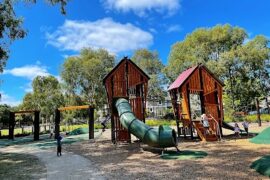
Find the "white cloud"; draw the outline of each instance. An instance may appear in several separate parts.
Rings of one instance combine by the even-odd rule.
[[[153,28],[150,28],[149,31],[156,34],[157,32],[157,30]]]
[[[6,92],[0,91],[1,96],[0,103],[1,104],[6,104],[12,106],[16,106],[20,104],[21,102],[17,100],[13,97],[12,97],[7,94],[4,93]]]
[[[97,48],[103,48],[114,54],[115,53],[123,52],[140,48],[145,48],[151,45],[153,41],[153,38],[152,34],[137,27],[129,23],[123,24],[116,22],[109,18],[99,20],[95,21],[80,21],[66,20],[63,25],[59,27],[55,32],[45,34],[48,40],[48,44],[50,44],[62,50],[67,50],[80,51],[82,48],[89,47],[96,49]]]
[[[4,73],[2,74],[9,74],[14,76],[26,78],[30,80],[32,80],[37,76],[48,76],[49,74],[46,67],[45,67],[38,65],[25,65],[27,66],[18,67],[11,69],[4,70]]]
[[[133,11],[136,14],[140,16],[145,16],[147,12],[155,11],[156,12],[161,13],[165,13],[165,12],[170,15],[173,15],[180,7],[180,0],[103,0],[105,8],[106,8],[110,10],[114,9],[118,11],[125,12]]]
[[[19,87],[24,90],[24,92],[28,93],[32,93],[33,92],[32,83],[33,82],[30,82],[22,86]]]
[[[179,32],[182,31],[182,27],[179,25],[172,25],[167,28],[167,33],[175,32]]]

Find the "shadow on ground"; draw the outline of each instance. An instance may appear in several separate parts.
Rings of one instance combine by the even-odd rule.
[[[37,179],[46,178],[46,168],[44,164],[38,160],[38,158],[34,156],[30,155],[13,153],[1,153],[0,151],[0,179],[21,179]]]

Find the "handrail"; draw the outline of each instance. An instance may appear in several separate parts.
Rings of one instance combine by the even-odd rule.
[[[217,126],[218,132],[220,139],[221,141],[222,139],[220,129],[218,121],[209,113],[208,113],[214,121],[215,122]]]

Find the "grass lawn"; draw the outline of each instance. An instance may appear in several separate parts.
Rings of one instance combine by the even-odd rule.
[[[13,153],[0,153],[0,179],[13,179],[11,180],[21,179],[25,180],[26,179],[38,179],[45,178],[46,176],[46,168],[44,164],[39,161],[37,157],[30,155],[21,154]]]

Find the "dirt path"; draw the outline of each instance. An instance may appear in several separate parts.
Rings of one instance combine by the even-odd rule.
[[[83,157],[70,152],[63,152],[61,157],[57,157],[54,149],[50,149],[42,150],[38,148],[21,145],[19,146],[11,146],[4,148],[0,148],[0,152],[4,152],[30,154],[35,156],[39,158],[46,165],[47,171],[47,175],[46,179],[49,180],[72,180],[77,179],[79,180],[98,179],[104,180],[102,179],[107,179],[101,171],[97,169],[91,161]]]

